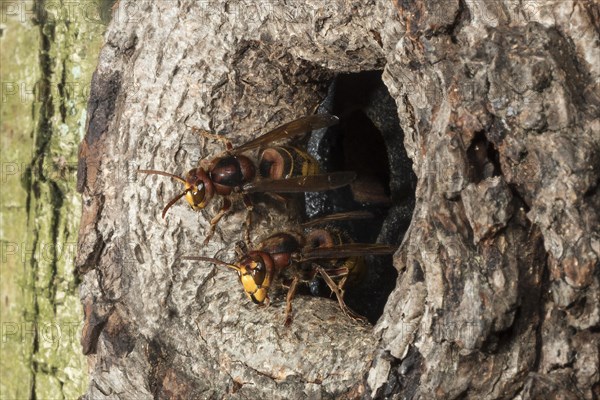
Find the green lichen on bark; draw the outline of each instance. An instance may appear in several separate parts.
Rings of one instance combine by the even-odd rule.
[[[2,183],[0,217],[0,237],[2,241],[1,312],[2,326],[0,399],[26,398],[39,399],[76,398],[84,392],[86,385],[86,363],[79,345],[82,315],[73,260],[75,255],[81,200],[75,189],[78,144],[85,131],[86,107],[90,81],[105,28],[100,9],[95,2],[78,3],[70,2],[16,2],[3,8],[1,46],[2,86]]]

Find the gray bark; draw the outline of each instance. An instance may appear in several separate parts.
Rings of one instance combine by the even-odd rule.
[[[77,263],[82,276],[81,297],[87,311],[82,344],[91,362],[89,398],[171,397],[176,398],[328,398],[332,397],[461,398],[593,398],[600,394],[598,238],[599,182],[599,11],[596,3],[581,1],[527,3],[450,0],[442,2],[307,2],[284,5],[267,3],[120,2],[113,17],[92,85],[86,137],[80,148],[79,185],[84,201]],[[216,207],[195,215],[186,207],[176,206],[164,222],[159,211],[177,189],[163,177],[139,177],[134,170],[147,167],[181,173],[220,150],[215,144],[203,145],[188,127],[195,126],[224,134],[235,143],[242,143],[258,131],[313,112],[334,73],[384,69],[384,81],[397,104],[406,147],[418,179],[413,221],[393,262],[400,275],[381,318],[372,330],[343,317],[334,301],[300,296],[294,303],[296,318],[290,329],[283,328],[282,299],[265,309],[246,303],[236,278],[226,271],[179,261],[182,254],[220,254],[231,259],[231,244],[240,239],[244,213],[232,214],[219,228],[211,247],[199,247]],[[287,217],[272,211],[255,228],[255,239],[284,225]]]

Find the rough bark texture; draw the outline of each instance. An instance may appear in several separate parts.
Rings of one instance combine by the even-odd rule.
[[[293,398],[365,397],[432,398],[595,398],[600,392],[598,237],[599,184],[599,8],[591,1],[526,2],[449,0],[442,2],[418,1],[251,4],[194,2],[120,2],[113,17],[92,86],[87,135],[81,146],[78,184],[84,199],[78,258],[86,316],[82,345],[91,362],[90,398],[176,397]],[[223,134],[239,144],[259,130],[312,112],[334,73],[383,68],[385,84],[396,101],[407,149],[418,178],[416,206],[410,228],[394,260],[399,273],[397,284],[374,330],[350,322],[329,300],[301,297],[295,302],[296,320],[290,329],[283,328],[281,299],[265,310],[247,304],[234,277],[220,270],[179,262],[180,255],[194,253],[230,255],[231,244],[240,238],[243,213],[234,214],[221,225],[212,246],[199,248],[214,209],[198,214],[177,205],[165,222],[160,219],[160,208],[176,190],[174,184],[159,177],[136,177],[138,166],[182,173],[203,156],[217,153],[218,146],[201,146],[189,127],[196,126]],[[256,236],[282,226],[286,217],[274,212],[262,217]]]

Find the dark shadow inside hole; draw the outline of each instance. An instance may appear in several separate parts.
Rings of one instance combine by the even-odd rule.
[[[395,101],[390,95],[381,78],[381,71],[371,71],[362,73],[338,75],[331,84],[327,97],[319,110],[336,115],[341,119],[339,125],[313,133],[308,144],[308,152],[315,157],[327,171],[351,170],[357,172],[357,179],[350,187],[323,193],[311,193],[306,195],[306,211],[308,218],[339,212],[358,210],[368,210],[375,216],[368,220],[345,221],[336,225],[347,232],[358,243],[383,243],[399,245],[412,217],[416,179],[404,147],[404,134],[400,127]],[[390,256],[368,256],[364,273],[356,281],[354,285],[347,284],[345,300],[348,306],[374,323],[381,316],[387,298],[395,286],[397,275]]]
[[[370,119],[360,110],[356,110],[344,118],[342,128],[342,144],[344,157],[342,170],[356,171],[358,175],[351,189],[354,201],[364,204],[383,206],[387,206],[391,204],[389,184],[390,179],[389,164],[385,143],[381,134]]]
[[[467,150],[467,156],[469,160],[469,171],[471,179],[474,183],[478,183],[482,180],[488,178],[498,176],[501,174],[501,168],[499,158],[499,154],[492,143],[488,140],[484,132],[478,132],[475,136],[471,144]]]

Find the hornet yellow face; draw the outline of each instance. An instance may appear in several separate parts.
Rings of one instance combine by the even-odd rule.
[[[238,266],[239,267],[238,274],[246,295],[256,304],[269,304],[268,290],[271,282],[271,275],[265,265],[264,261],[260,255],[248,255],[242,259]]]
[[[205,184],[203,180],[197,173],[197,169],[193,169],[188,172],[184,185],[185,187],[184,194],[185,192],[185,198],[190,205],[194,210],[198,210],[202,209],[206,207],[206,189]]]
[[[268,291],[273,277],[274,267],[273,260],[268,253],[261,251],[250,251],[247,255],[243,256],[239,262],[232,264],[210,257],[193,256],[185,257],[183,259],[205,261],[225,266],[236,271],[243,287],[244,291],[250,300],[259,305],[268,305],[270,300],[268,296]]]
[[[205,208],[206,204],[205,199],[205,187],[204,182],[200,181],[199,185],[194,185],[186,183],[185,192],[185,198],[193,209],[197,211],[198,210]]]
[[[141,173],[166,176],[178,181],[184,185],[185,190],[169,201],[167,205],[163,208],[162,217],[164,218],[167,212],[177,201],[184,196],[192,208],[192,209],[197,210],[203,209],[214,194],[214,188],[211,184],[211,182],[206,173],[202,168],[195,168],[188,172],[185,179],[176,175],[167,172],[154,170],[139,170],[136,172]]]

